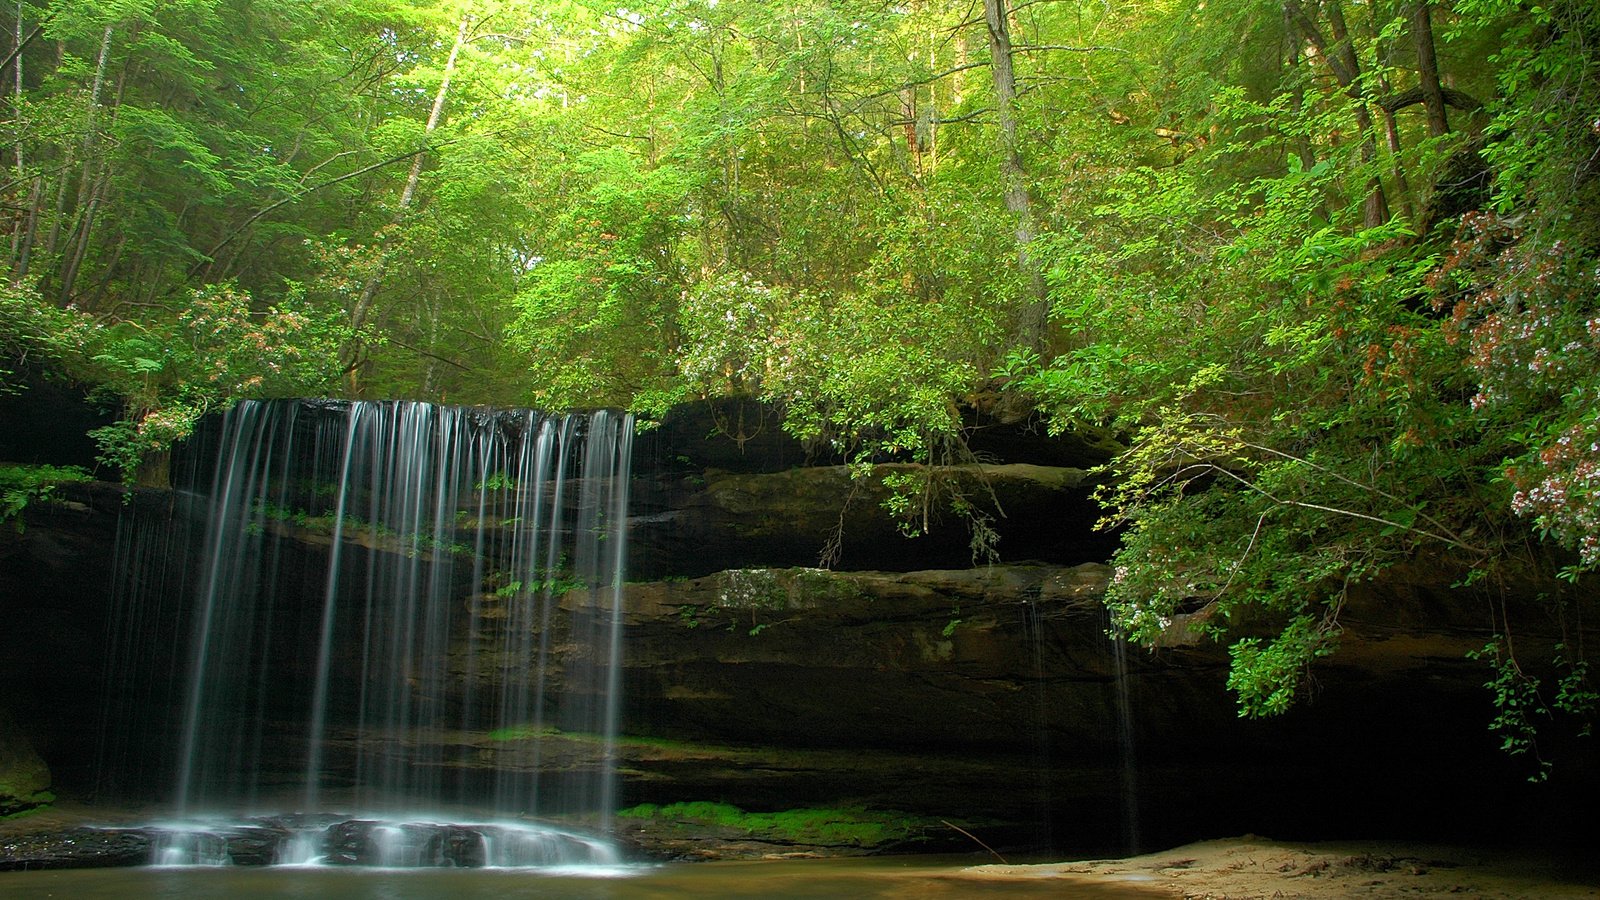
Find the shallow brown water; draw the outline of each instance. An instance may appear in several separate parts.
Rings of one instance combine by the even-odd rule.
[[[882,898],[888,900],[927,898],[1065,898],[1069,900],[1134,900],[1169,896],[1139,883],[1107,884],[1059,878],[1017,881],[962,876],[962,864],[941,865],[922,858],[699,863],[633,867],[612,876],[541,874],[510,870],[383,870],[252,868],[185,869],[137,868],[0,873],[0,895],[10,900],[41,898],[226,898],[232,900],[272,897],[380,900],[470,900],[494,898],[571,898],[575,900],[675,900],[691,898],[759,898],[765,900],[836,900],[840,898]]]

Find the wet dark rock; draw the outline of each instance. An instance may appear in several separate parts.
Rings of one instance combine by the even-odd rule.
[[[0,839],[0,871],[133,866],[148,864],[153,840],[146,829],[104,829],[77,827],[59,831],[26,834]]]
[[[840,463],[825,447],[807,446],[782,429],[782,409],[752,399],[720,398],[681,404],[671,409],[657,426],[637,436],[635,443],[635,472],[696,473],[709,468],[741,473],[777,472],[801,465]]]
[[[271,865],[279,860],[282,845],[288,835],[286,831],[264,828],[244,828],[227,835],[225,839],[225,851],[232,864],[239,866],[262,866]]]
[[[327,832],[324,862],[336,865],[426,867],[482,867],[486,862],[483,832],[475,827],[448,824],[416,823],[394,824],[368,820],[351,820],[333,825]]]
[[[481,867],[487,863],[484,835],[479,830],[458,826],[447,828],[443,839],[442,856],[450,865],[457,867]]]
[[[371,853],[370,832],[377,822],[358,820],[352,820],[335,824],[328,830],[325,845],[326,851],[323,862],[333,865],[371,865]]]

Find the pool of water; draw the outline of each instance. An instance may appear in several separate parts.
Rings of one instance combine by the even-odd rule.
[[[228,898],[232,900],[273,897],[356,898],[363,900],[473,900],[479,898],[572,898],[578,900],[674,900],[678,898],[760,898],[764,900],[859,898],[1009,898],[1041,897],[1107,900],[1166,897],[1150,885],[1097,883],[1061,877],[1024,880],[995,880],[964,873],[971,860],[958,863],[912,857],[836,860],[794,860],[597,867],[574,871],[291,868],[123,868],[0,873],[0,895],[12,900],[27,898]]]

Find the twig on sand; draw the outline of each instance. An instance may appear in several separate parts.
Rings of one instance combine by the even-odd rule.
[[[941,823],[955,830],[975,842],[984,849],[994,856],[1003,864],[1009,864],[1007,860],[1000,854],[987,844],[970,832],[946,820],[940,819]]]

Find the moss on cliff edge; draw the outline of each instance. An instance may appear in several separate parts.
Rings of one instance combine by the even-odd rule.
[[[868,848],[914,840],[939,823],[935,820],[894,811],[869,810],[863,807],[806,808],[775,812],[748,812],[730,804],[698,801],[661,805],[646,803],[619,811],[619,817],[651,820],[691,828],[716,827],[739,831],[751,839],[777,843]]]

